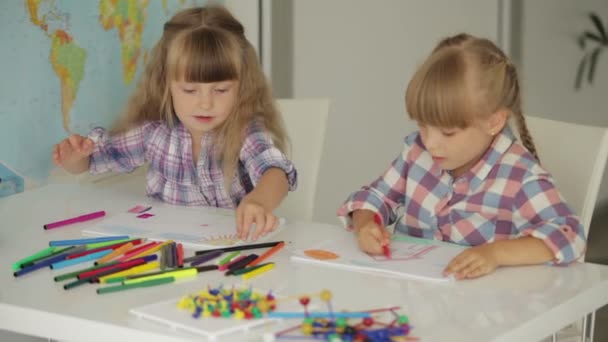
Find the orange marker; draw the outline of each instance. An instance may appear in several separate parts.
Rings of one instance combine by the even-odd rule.
[[[258,265],[258,264],[267,259],[278,251],[283,247],[285,246],[285,241],[284,243],[283,241],[278,244],[265,252],[246,266],[246,267],[250,267]]]
[[[131,242],[128,243],[123,245],[115,250],[109,254],[96,261],[96,264],[102,264],[107,262],[123,254],[133,247],[135,245]]]

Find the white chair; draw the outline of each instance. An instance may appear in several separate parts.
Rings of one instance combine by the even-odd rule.
[[[588,126],[535,117],[527,116],[526,121],[537,150],[541,164],[552,174],[557,187],[566,201],[579,216],[587,237],[589,236],[589,229],[608,156],[608,128]],[[581,332],[582,341],[593,340],[595,317],[595,311],[589,315],[589,324],[587,315],[583,320]],[[558,335],[553,334],[553,341],[558,340]],[[563,334],[569,334],[565,330]]]
[[[290,192],[276,212],[277,214],[290,220],[312,220],[317,183],[329,109],[329,99],[280,99],[278,103],[279,109],[282,113],[288,135],[290,139],[291,151],[288,155],[294,163],[298,172],[298,186],[296,191]]]
[[[553,176],[558,189],[569,205],[579,216],[587,237],[608,155],[608,129],[601,127],[588,126],[535,117],[527,116],[526,122],[536,146],[541,163]]]

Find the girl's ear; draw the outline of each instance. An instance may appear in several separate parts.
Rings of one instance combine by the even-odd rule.
[[[507,122],[508,116],[508,112],[505,110],[499,110],[491,115],[487,122],[488,135],[489,134],[493,136],[499,133],[503,128]]]

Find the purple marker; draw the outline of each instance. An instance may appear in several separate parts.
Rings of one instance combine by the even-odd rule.
[[[201,255],[197,255],[190,258],[185,259],[184,262],[190,262],[190,265],[193,266],[199,265],[203,263],[218,257],[222,254],[223,254],[223,250],[216,250]]]
[[[49,229],[57,228],[68,225],[87,221],[91,220],[105,216],[105,211],[99,211],[95,212],[68,219],[47,224],[42,227],[46,230]]]

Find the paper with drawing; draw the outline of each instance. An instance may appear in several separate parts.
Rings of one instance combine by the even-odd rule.
[[[344,230],[344,237],[322,241],[316,244],[298,251],[290,258],[295,261],[317,264],[322,266],[346,269],[356,271],[377,273],[399,277],[441,282],[451,280],[442,275],[442,271],[446,267],[450,260],[462,251],[464,247],[435,241],[415,238],[398,234],[394,236],[390,244],[391,254],[391,259],[381,256],[372,256],[359,250],[355,235],[351,232]]]
[[[152,206],[144,205],[138,205],[132,208],[125,208],[124,212],[114,213],[109,213],[105,219],[95,226],[83,230],[83,234],[108,236],[115,235],[128,235],[132,237],[144,237],[154,241],[174,240],[192,248],[212,248],[237,245],[246,243],[236,236],[236,222],[234,211],[222,209],[193,207],[172,206],[164,204],[156,204]],[[279,226],[276,230],[260,239],[262,241],[275,234],[284,226],[284,220],[281,218]]]

